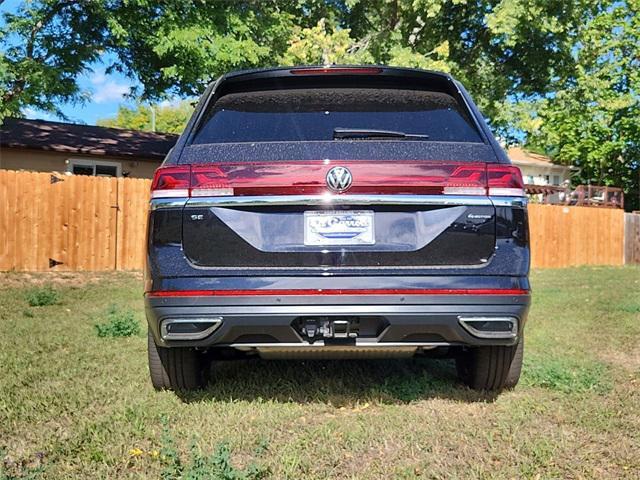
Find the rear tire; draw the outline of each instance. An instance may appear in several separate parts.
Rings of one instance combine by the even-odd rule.
[[[504,389],[513,389],[517,384],[520,378],[523,363],[524,349],[524,336],[521,337],[516,347],[515,353],[513,358],[511,364],[509,371],[505,380]]]
[[[460,353],[456,358],[456,366],[458,374],[463,383],[475,390],[498,391],[515,387],[518,382],[522,366],[524,341],[522,337],[517,345],[511,346],[487,346],[470,348]]]
[[[158,347],[155,342],[151,332],[148,332],[148,358],[150,375],[152,383],[155,389],[160,390],[166,389],[176,391],[184,391],[198,389],[204,385],[204,362],[201,354],[194,349],[182,347],[170,348]]]

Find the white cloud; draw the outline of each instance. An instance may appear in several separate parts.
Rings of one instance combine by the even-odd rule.
[[[21,109],[22,114],[27,118],[31,119],[48,120],[52,120],[55,118],[52,114],[35,109],[31,107],[25,107]]]
[[[130,89],[129,85],[118,83],[114,81],[109,81],[99,86],[97,92],[93,96],[93,100],[97,103],[103,103],[113,101],[121,101],[125,95],[129,93]]]
[[[23,114],[28,117],[34,117],[36,114],[37,116],[37,111],[34,109],[30,107],[25,107],[23,108],[22,109],[22,114]]]
[[[100,85],[106,83],[107,78],[105,72],[100,70],[95,72],[94,72],[89,79],[90,82],[94,85]]]
[[[162,108],[171,107],[178,107],[181,103],[184,100],[180,97],[176,96],[174,97],[165,99],[160,102],[156,105]]]
[[[102,71],[96,71],[89,79],[90,83],[94,86],[94,92],[92,96],[92,100],[97,103],[105,103],[115,101],[122,101],[125,95],[130,92],[130,84],[122,83],[109,79],[107,75]]]

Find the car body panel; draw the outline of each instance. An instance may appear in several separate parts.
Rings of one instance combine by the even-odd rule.
[[[518,320],[518,337],[524,328],[530,301],[528,276],[530,257],[526,199],[518,196],[466,195],[402,191],[402,185],[411,183],[421,171],[434,170],[434,165],[456,163],[506,165],[510,163],[464,88],[448,75],[418,70],[380,67],[374,76],[361,75],[348,67],[331,67],[329,73],[302,73],[303,69],[284,68],[232,73],[221,77],[205,91],[184,133],[166,159],[163,166],[219,165],[225,178],[265,189],[257,194],[153,198],[150,204],[145,281],[147,319],[156,344],[167,347],[230,348],[266,348],[264,344],[323,347],[312,338],[304,338],[299,322],[320,320],[358,323],[364,333],[345,341],[353,346],[449,346],[512,345],[518,338],[481,340],[460,325],[458,316],[508,316]],[[438,142],[403,140],[288,141],[193,144],[213,105],[222,95],[256,89],[296,88],[304,84],[306,88],[382,85],[386,88],[431,88],[455,97],[478,131],[480,142]],[[348,211],[369,211],[375,220],[375,244],[321,247],[304,243],[304,212]],[[195,316],[220,317],[220,326],[206,339],[165,341],[160,334],[160,323],[167,318],[191,318]],[[325,175],[332,166],[347,166],[354,170],[353,192],[325,192]],[[283,168],[298,164],[305,175],[288,184]],[[371,183],[360,183],[368,173],[373,175]]]

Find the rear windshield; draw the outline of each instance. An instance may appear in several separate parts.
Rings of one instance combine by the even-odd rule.
[[[445,93],[414,90],[367,88],[316,88],[306,89],[255,91],[229,94],[221,97],[209,112],[193,143],[198,144],[252,142],[303,141],[321,141],[334,140],[334,129],[383,130],[423,136],[417,140],[453,142],[478,142],[482,141],[465,108],[460,106],[455,98]]]

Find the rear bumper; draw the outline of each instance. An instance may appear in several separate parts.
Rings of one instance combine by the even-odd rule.
[[[220,297],[197,296],[191,297],[145,297],[146,313],[149,326],[157,344],[166,347],[227,347],[243,349],[279,347],[295,348],[320,347],[347,343],[356,347],[396,348],[404,346],[430,348],[439,346],[462,345],[512,345],[522,333],[526,320],[530,302],[530,295],[393,295],[365,296],[361,295],[293,296],[263,296]],[[325,318],[331,321],[345,318],[372,321],[380,328],[373,328],[358,337],[346,340],[322,339],[309,342],[298,327],[301,318]],[[205,337],[197,340],[167,340],[162,338],[160,327],[163,321],[182,318],[215,318],[220,322],[216,329]],[[462,326],[459,317],[512,317],[518,320],[517,336],[509,339],[488,339],[475,336]]]

